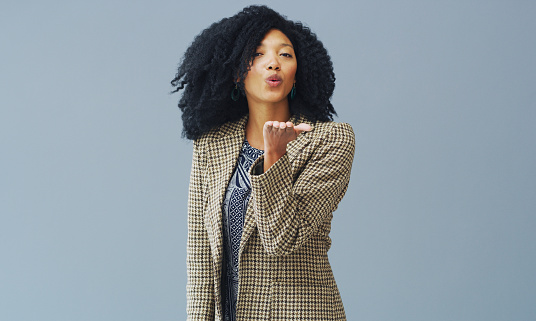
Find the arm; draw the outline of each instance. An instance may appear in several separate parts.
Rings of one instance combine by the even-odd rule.
[[[187,250],[187,306],[188,320],[214,320],[214,290],[211,252],[206,228],[204,222],[204,218],[203,211],[205,203],[204,190],[202,179],[204,168],[202,153],[199,147],[199,142],[195,141],[194,147],[189,189],[188,204],[188,227]]]
[[[349,181],[355,146],[354,134],[349,124],[335,123],[322,137],[318,137],[313,143],[311,154],[301,174],[293,181],[291,169],[287,153],[278,159],[267,171],[259,175],[251,174],[252,190],[257,227],[265,249],[270,255],[283,255],[288,254],[299,248],[336,208],[346,191]],[[252,167],[252,171],[265,160],[261,156]]]

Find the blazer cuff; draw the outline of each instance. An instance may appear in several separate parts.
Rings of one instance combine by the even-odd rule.
[[[285,154],[265,172],[263,173],[264,156],[259,157],[254,163],[250,171],[250,177],[252,189],[252,195],[255,197],[257,206],[264,208],[269,208],[277,198],[281,197],[291,189],[292,183],[291,167],[287,154]]]
[[[264,155],[261,155],[252,165],[249,173],[251,177],[264,175],[270,172],[276,172],[281,174],[282,170],[284,172],[288,172],[283,168],[286,167],[289,169],[288,171],[290,174],[290,165],[287,153],[286,153],[264,173]]]

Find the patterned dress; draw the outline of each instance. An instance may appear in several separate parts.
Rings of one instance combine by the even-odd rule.
[[[238,163],[233,173],[227,189],[223,206],[223,250],[224,258],[222,266],[222,279],[221,286],[223,316],[225,321],[234,321],[236,313],[236,306],[238,287],[238,255],[239,249],[247,206],[251,192],[251,186],[248,174],[249,169],[255,160],[263,154],[263,151],[254,148],[245,140],[240,153]]]

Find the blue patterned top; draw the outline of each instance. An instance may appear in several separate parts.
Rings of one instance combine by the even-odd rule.
[[[237,165],[232,176],[227,189],[223,206],[223,252],[222,277],[221,288],[223,317],[225,321],[236,321],[236,305],[238,289],[238,255],[239,249],[247,206],[251,192],[251,186],[248,174],[250,168],[254,161],[263,154],[263,151],[254,148],[245,140],[240,153]]]

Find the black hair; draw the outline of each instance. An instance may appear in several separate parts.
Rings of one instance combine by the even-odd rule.
[[[176,88],[172,92],[184,91],[178,105],[182,112],[183,136],[189,139],[196,139],[211,129],[226,122],[236,120],[248,113],[248,107],[244,92],[244,80],[253,60],[256,49],[268,31],[274,28],[282,31],[292,42],[298,63],[296,74],[296,96],[288,102],[291,114],[298,116],[303,116],[312,121],[331,121],[336,113],[330,100],[335,87],[335,77],[332,63],[327,51],[311,30],[299,22],[294,22],[265,6],[250,6],[233,16],[214,23],[197,35],[180,62],[175,78],[170,83]],[[231,93],[237,84],[242,96],[237,101],[231,100]]]

